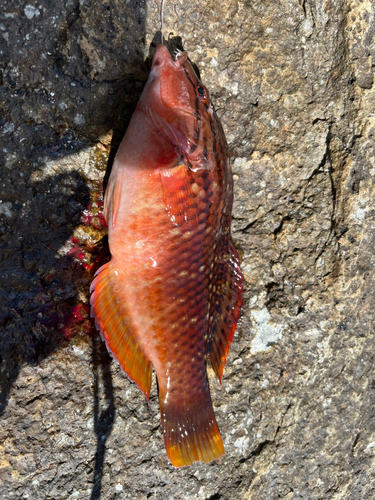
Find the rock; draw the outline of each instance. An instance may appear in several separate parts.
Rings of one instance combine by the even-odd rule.
[[[221,387],[210,372],[212,397],[226,452],[224,459],[208,465],[198,464],[180,470],[171,468],[163,446],[155,380],[150,404],[112,361],[89,320],[88,291],[93,272],[103,262],[99,248],[105,248],[105,225],[102,212],[103,179],[147,78],[153,40],[160,40],[159,3],[77,0],[26,3],[5,0],[2,10],[1,28],[0,127],[1,148],[0,241],[1,406],[0,433],[0,498],[109,499],[268,499],[374,499],[374,456],[375,350],[373,338],[375,238],[374,89],[374,5],[371,0],[301,1],[164,2],[164,34],[184,47],[198,67],[221,119],[228,139],[235,182],[233,233],[246,281],[243,316],[230,351]]]
[[[371,89],[373,82],[373,73],[359,73],[357,76],[357,82],[360,87],[364,89]]]

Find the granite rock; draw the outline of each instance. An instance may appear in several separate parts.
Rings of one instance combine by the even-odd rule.
[[[235,184],[232,233],[240,254],[245,283],[243,315],[229,354],[222,387],[209,372],[214,407],[227,455],[217,462],[175,470],[169,463],[163,446],[155,380],[150,405],[111,359],[89,319],[88,290],[93,272],[101,263],[106,231],[102,211],[103,182],[146,79],[155,42],[160,41],[160,2],[137,0],[95,2],[91,0],[41,1],[3,0],[0,18],[0,194],[0,387],[0,499],[75,499],[277,500],[365,500],[375,498],[375,345],[374,341],[375,187],[375,89],[375,7],[372,0],[251,0],[164,2],[164,34],[173,46],[182,45],[199,69],[221,119],[228,139]]]

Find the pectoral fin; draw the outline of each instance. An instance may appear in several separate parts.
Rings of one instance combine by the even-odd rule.
[[[115,229],[117,216],[119,210],[121,199],[121,194],[123,185],[121,173],[119,171],[114,179],[110,179],[110,182],[107,188],[104,199],[104,211],[105,217],[107,224],[112,226],[112,229]]]

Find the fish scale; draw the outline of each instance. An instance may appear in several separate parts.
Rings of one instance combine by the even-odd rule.
[[[221,382],[227,353],[233,337],[241,306],[242,277],[239,267],[238,257],[230,236],[230,216],[233,192],[231,172],[227,160],[227,146],[222,128],[209,99],[207,90],[201,84],[183,52],[175,62],[163,45],[156,49],[149,78],[115,159],[104,200],[105,216],[108,222],[111,261],[100,269],[91,287],[92,314],[107,346],[127,374],[149,398],[153,366],[157,375],[162,427],[166,450],[174,467],[188,465],[198,460],[209,462],[223,455],[224,449],[212,406],[206,371],[207,357]]]

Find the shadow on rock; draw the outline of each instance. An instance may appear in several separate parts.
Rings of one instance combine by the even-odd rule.
[[[5,411],[10,392],[24,364],[36,365],[76,335],[93,332],[87,304],[89,286],[96,267],[105,262],[105,239],[93,248],[84,248],[85,253],[91,253],[90,268],[84,262],[81,241],[75,241],[74,235],[85,217],[91,219],[92,197],[102,198],[103,183],[93,183],[80,164],[79,155],[97,144],[108,144],[109,133],[114,129],[119,142],[126,129],[148,75],[149,66],[144,60],[145,0],[102,2],[87,1],[43,2],[32,8],[17,0],[4,4],[3,28],[7,34],[7,41],[0,42],[2,56],[0,66],[0,169],[0,325],[2,332],[0,339],[0,414]],[[95,383],[94,408],[95,431],[98,439],[92,499],[99,499],[106,440],[113,426],[114,408],[109,354],[100,352],[105,348],[95,333],[92,339]],[[103,380],[107,409],[101,411],[98,379]]]
[[[110,368],[111,360],[104,344],[97,335],[92,338],[92,347],[94,371],[94,429],[97,436],[97,447],[95,455],[94,476],[94,486],[91,495],[91,500],[99,500],[101,495],[101,490],[103,470],[106,448],[106,443],[111,433],[115,416],[115,410],[112,379]],[[101,394],[100,388],[104,394]],[[104,409],[100,410],[103,405]]]
[[[1,222],[0,230],[2,235],[0,273],[2,285],[0,292],[1,303],[0,312],[0,321],[2,328],[0,343],[1,360],[0,383],[0,412],[4,411],[9,392],[18,375],[20,369],[24,363],[37,364],[67,340],[78,332],[89,331],[90,327],[87,316],[87,308],[79,299],[80,290],[88,286],[88,278],[86,270],[76,262],[71,253],[61,251],[81,219],[82,213],[89,203],[89,193],[85,182],[77,172],[50,178],[31,187],[31,200],[18,205],[18,213],[11,213],[8,219]],[[17,210],[13,205],[13,212]]]
[[[95,190],[102,196],[102,185],[89,184],[81,171],[77,154],[99,142],[113,129],[125,131],[148,75],[148,67],[144,60],[145,0],[117,1],[100,3],[92,1],[42,2],[34,9],[17,0],[4,4],[4,29],[7,33],[7,43],[1,45],[2,59],[0,66],[0,163],[1,167],[0,204],[0,323],[2,330],[0,341],[0,412],[4,411],[10,390],[23,364],[37,364],[75,334],[89,331],[87,295],[92,276],[79,262],[80,247],[72,245],[73,233],[82,220],[83,212],[90,212],[90,198]],[[57,163],[72,156],[72,163],[56,170]]]
[[[45,2],[31,12],[24,8],[24,4],[16,0],[7,9],[14,11],[4,18],[3,29],[7,32],[8,42],[2,45],[2,61],[0,67],[1,98],[0,113],[0,131],[7,143],[6,151],[0,150],[5,163],[12,160],[12,152],[17,153],[20,139],[27,142],[30,151],[38,147],[38,132],[35,128],[44,124],[56,131],[68,129],[95,142],[120,122],[125,125],[129,120],[148,75],[148,68],[144,61],[145,12],[146,4],[144,0],[101,2],[72,0],[67,2]]]

